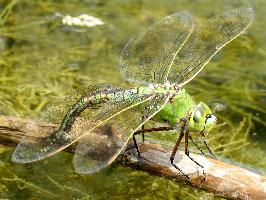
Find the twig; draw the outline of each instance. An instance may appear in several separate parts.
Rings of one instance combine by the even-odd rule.
[[[184,176],[171,165],[169,160],[171,152],[171,148],[155,144],[149,144],[147,143],[139,145],[141,153],[141,158],[138,157],[132,143],[129,143],[127,149],[121,154],[117,160],[117,162],[125,166],[129,166],[133,168],[142,170],[155,175],[162,176],[175,181],[183,181],[195,187],[200,188],[226,198],[237,199],[266,200],[266,177],[231,164],[226,163],[199,155],[190,153],[195,160],[203,165],[205,174],[202,173],[202,169],[196,165],[186,156],[181,152],[179,152],[175,161],[177,166],[181,168],[183,172],[189,175],[189,180]],[[45,133],[50,132],[57,129],[58,125],[48,124],[38,124],[30,120],[25,120],[20,118],[0,116],[0,144],[8,146],[14,146],[25,136],[29,136],[34,141],[38,136],[34,135],[34,131],[37,128]],[[70,147],[66,150],[70,152],[75,152],[75,147]]]

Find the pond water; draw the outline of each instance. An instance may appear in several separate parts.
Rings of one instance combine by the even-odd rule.
[[[170,0],[166,1],[152,0],[114,0],[110,1],[98,0],[74,0],[62,1],[43,0],[39,1],[27,0],[0,0],[0,115],[16,116],[32,119],[39,119],[43,111],[57,99],[67,94],[72,90],[94,83],[108,83],[122,87],[129,87],[133,85],[122,80],[118,67],[120,52],[129,39],[142,32],[159,19],[178,11],[188,10],[194,17],[207,18],[230,9],[240,7],[253,7],[255,15],[255,20],[252,26],[243,34],[220,51],[197,77],[186,86],[186,90],[192,95],[197,102],[202,101],[214,108],[222,108],[216,113],[219,125],[207,136],[210,147],[220,159],[239,164],[262,174],[266,175],[266,135],[265,131],[266,121],[266,29],[265,19],[266,2],[262,0],[239,1],[203,0]],[[10,162],[13,149],[0,146],[0,199],[162,199],[223,199],[215,195],[186,185],[113,164],[100,172],[90,175],[80,175],[75,172],[72,165],[73,154],[62,152],[41,161],[29,164],[17,164]],[[86,14],[99,18],[104,24],[92,27],[72,27],[61,24],[62,17],[69,15],[73,17]],[[175,141],[176,135],[167,133],[155,134],[156,139],[170,143]]]

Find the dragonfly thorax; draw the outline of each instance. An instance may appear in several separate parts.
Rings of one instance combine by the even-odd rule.
[[[169,102],[165,104],[161,111],[156,114],[153,118],[155,120],[161,122],[167,122],[169,125],[174,126],[191,111],[192,108],[195,107],[195,103],[192,97],[183,89],[176,90],[176,89],[172,87],[167,91],[170,93],[170,97]]]
[[[216,117],[212,113],[209,107],[205,103],[201,102],[198,104],[196,104],[191,96],[183,89],[177,91],[173,89],[169,89],[169,91],[177,92],[174,94],[172,94],[172,99],[163,107],[161,111],[156,114],[153,119],[157,121],[167,123],[172,126],[176,126],[180,121],[182,119],[188,119],[188,127],[190,131],[195,132],[201,132],[199,131],[209,132],[214,126],[216,122]]]

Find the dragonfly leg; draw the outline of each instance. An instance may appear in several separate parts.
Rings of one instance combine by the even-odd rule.
[[[209,152],[212,156],[213,158],[217,160],[217,158],[211,150],[208,145],[204,137],[204,133],[202,130],[200,133],[202,141],[203,141]]]
[[[142,140],[143,144],[145,140],[145,136],[144,133],[146,132],[142,132]],[[143,122],[144,121],[146,121],[144,120],[148,117],[144,115],[142,117]],[[144,127],[144,123],[141,127],[142,130],[146,129]]]
[[[167,126],[165,126],[163,127],[150,128],[146,129],[141,129],[135,132],[135,135],[142,133],[153,132],[167,131],[171,130],[175,130],[175,127]]]
[[[136,137],[135,136],[139,133],[134,132],[136,133],[133,133],[133,138],[134,144],[138,154],[138,156],[140,156],[140,152],[137,144]]]
[[[188,143],[189,135],[189,131],[188,129],[185,133],[185,153],[190,159],[191,160],[203,169],[203,174],[205,174],[204,171],[204,167],[200,164],[193,158],[190,156],[189,152]]]
[[[142,140],[144,144],[145,139],[144,132],[142,134]],[[142,130],[144,130],[144,123],[142,126]]]
[[[181,142],[184,136],[184,130],[186,125],[186,121],[183,126],[181,128],[180,134],[176,143],[172,151],[172,153],[170,157],[170,161],[171,163],[178,171],[189,179],[189,176],[182,171],[174,162],[174,158]],[[179,124],[181,122],[180,120]]]
[[[188,138],[189,136],[189,138],[195,146],[196,146],[203,156],[206,156],[204,152],[202,150],[196,143],[190,134],[189,134]]]
[[[142,134],[144,140],[144,133],[148,132],[152,132],[165,131],[173,130],[176,128],[172,127],[161,127],[153,128],[145,129],[143,125],[143,128],[133,133],[133,136],[134,144],[139,156],[140,156],[140,152],[137,144],[137,141],[135,136],[139,134]]]
[[[171,163],[178,171],[189,179],[189,176],[182,171],[174,162],[174,158],[177,151],[179,147],[181,141],[184,136],[184,132],[180,132],[180,133],[179,137],[177,141],[170,157],[170,161]]]

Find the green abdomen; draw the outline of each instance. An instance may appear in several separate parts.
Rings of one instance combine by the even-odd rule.
[[[180,121],[181,118],[185,117],[188,112],[195,106],[195,103],[192,97],[183,89],[182,89],[178,95],[174,97],[172,101],[167,103],[161,111],[156,114],[153,118],[153,120],[160,122],[167,122],[171,125],[173,126]]]

